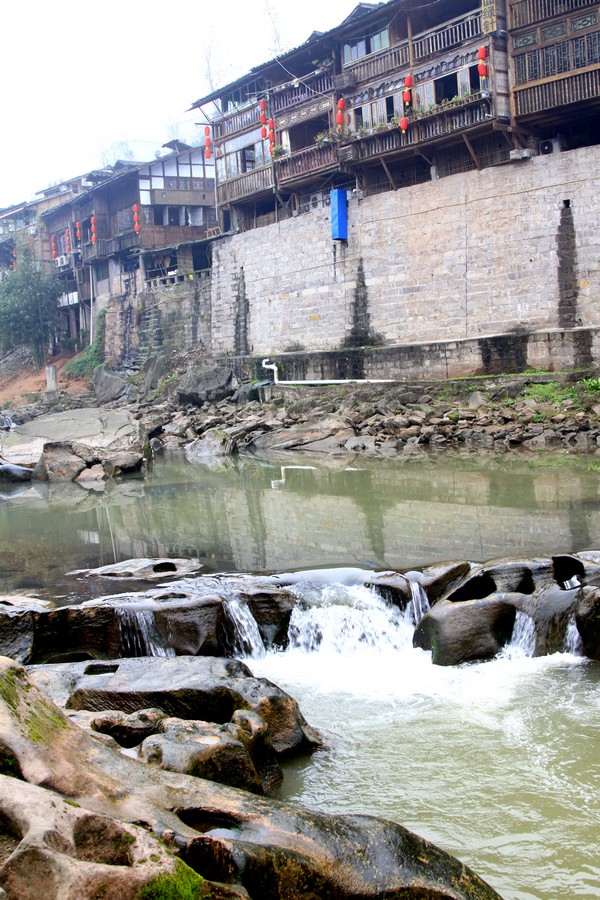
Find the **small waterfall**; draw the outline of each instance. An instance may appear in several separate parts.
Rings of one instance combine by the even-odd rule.
[[[414,626],[416,626],[430,609],[428,597],[426,592],[420,583],[411,580],[409,581],[411,592],[411,600],[407,606],[407,611]]]
[[[290,647],[308,653],[318,652],[322,653],[345,654],[368,650],[380,652],[400,650],[412,645],[412,628],[399,608],[385,602],[376,592],[361,585],[319,585],[298,584],[293,588],[300,602],[292,612],[288,634]]]
[[[0,430],[10,430],[15,426],[11,418],[8,414],[0,414]]]
[[[521,611],[517,611],[511,639],[510,643],[505,647],[504,654],[509,657],[514,656],[523,656],[532,657],[535,651],[536,633],[535,622],[531,617]]]
[[[259,658],[265,654],[265,647],[256,622],[247,604],[236,595],[223,599],[223,606],[232,627],[233,633],[232,651],[235,656]]]
[[[584,652],[583,643],[574,618],[573,616],[569,621],[565,635],[564,648],[564,652],[577,656],[583,656]]]
[[[168,648],[156,642],[157,632],[154,613],[150,610],[122,608],[117,611],[118,615],[121,643],[121,652],[124,657],[152,656],[157,657],[175,657],[175,652],[173,648]]]

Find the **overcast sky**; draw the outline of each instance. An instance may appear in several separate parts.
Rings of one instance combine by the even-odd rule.
[[[198,112],[186,113],[192,102],[210,91],[210,79],[216,87],[244,74],[251,67],[301,43],[315,30],[324,31],[342,22],[359,0],[303,0],[295,5],[286,0],[178,0],[164,3],[153,0],[59,0],[53,3],[33,0],[28,3],[7,2],[2,24],[2,67],[3,75],[0,208],[28,199],[49,185],[115,161],[128,146],[137,159],[148,160],[163,143],[176,137],[189,142],[197,133]]]

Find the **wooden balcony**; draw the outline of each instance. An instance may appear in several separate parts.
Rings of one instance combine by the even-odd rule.
[[[411,118],[409,128],[405,134],[396,126],[381,130],[374,134],[365,136],[341,148],[340,157],[345,162],[363,162],[400,151],[410,147],[432,142],[453,134],[466,131],[490,121],[493,117],[491,98],[478,96],[453,103],[416,118]]]
[[[526,85],[513,90],[515,117],[520,118],[534,115],[547,110],[552,110],[556,108],[583,101],[596,100],[600,97],[600,67],[596,67],[543,82]]]
[[[110,241],[102,239],[98,239],[95,243],[86,243],[81,246],[82,260],[85,262],[91,261],[95,259],[104,259],[111,253],[111,248],[109,247]]]
[[[219,119],[213,123],[213,136],[215,140],[218,140],[247,129],[260,126],[260,111],[257,102],[252,105],[242,110],[225,115],[223,119]]]
[[[305,102],[314,100],[315,96],[332,93],[334,88],[332,70],[320,72],[298,82],[297,86],[290,86],[280,91],[275,88],[272,93],[271,106],[271,111],[274,116],[278,115],[291,108]]]
[[[276,161],[276,170],[277,182],[283,185],[310,179],[314,175],[338,168],[338,152],[339,144],[334,142],[310,146]]]
[[[481,36],[481,12],[477,10],[446,23],[441,27],[413,36],[413,54],[416,61],[443,54],[465,43],[473,41]],[[355,77],[357,83],[365,83],[378,77],[403,70],[408,70],[410,59],[408,40],[376,54],[372,54],[345,66],[344,71],[351,72]]]
[[[567,13],[587,9],[593,5],[589,0],[563,0],[559,3],[555,0],[514,0],[509,4],[510,16],[510,27],[513,29],[531,25],[544,20]]]
[[[433,56],[447,53],[448,51],[465,43],[471,42],[481,36],[481,14],[479,10],[457,18],[440,27],[415,36],[413,40],[413,48],[415,60],[423,60]]]
[[[252,195],[258,195],[272,191],[274,185],[272,167],[269,163],[268,165],[248,172],[226,181],[217,186],[217,199],[219,205],[234,203]]]

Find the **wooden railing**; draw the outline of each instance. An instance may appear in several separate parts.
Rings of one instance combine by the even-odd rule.
[[[590,0],[563,0],[559,3],[555,0],[518,0],[509,4],[510,16],[509,24],[511,28],[519,28],[525,26],[569,12],[581,10],[591,6]]]
[[[436,29],[418,34],[413,39],[413,51],[415,60],[419,60],[443,53],[465,42],[471,41],[481,35],[481,14],[479,10],[457,18]],[[372,54],[344,66],[344,70],[352,72],[358,82],[362,83],[386,74],[408,68],[410,60],[408,40],[376,54]]]
[[[404,42],[379,53],[370,55],[358,61],[343,67],[353,73],[357,82],[364,82],[402,68],[407,68],[409,64],[409,55],[408,42]]]
[[[109,246],[111,242],[103,239],[99,239],[94,243],[87,243],[82,245],[81,250],[83,262],[94,259],[106,258],[106,256],[110,254],[112,248]]]
[[[466,130],[490,120],[492,116],[491,98],[478,98],[465,101],[462,105],[454,104],[446,109],[441,109],[411,121],[407,131],[404,135],[397,126],[363,138],[350,145],[352,149],[351,155],[354,160],[361,161],[377,157],[411,146],[435,140],[443,136]]]
[[[423,59],[446,52],[450,49],[466,42],[473,40],[481,35],[481,14],[479,10],[456,19],[437,29],[431,30],[416,36],[413,40],[413,48],[415,59]]]
[[[244,109],[230,114],[226,114],[223,119],[219,119],[213,123],[213,135],[215,140],[237,133],[253,126],[258,127],[260,124],[260,111],[257,103]]]
[[[545,110],[563,106],[580,101],[594,99],[600,97],[600,67],[589,71],[567,75],[563,78],[540,84],[514,89],[515,115],[518,117],[532,114]]]
[[[331,167],[336,167],[338,163],[338,142],[331,142],[305,148],[277,161],[276,166],[277,181],[282,184]]]
[[[290,86],[280,91],[274,90],[271,101],[271,111],[273,115],[280,114],[284,111],[301,103],[312,100],[321,95],[331,93],[333,89],[333,77],[331,71],[325,71],[297,81],[297,86]]]
[[[270,164],[266,166],[241,175],[235,178],[218,185],[217,190],[218,203],[223,204],[235,201],[251,195],[260,193],[268,190],[273,187],[272,168]]]

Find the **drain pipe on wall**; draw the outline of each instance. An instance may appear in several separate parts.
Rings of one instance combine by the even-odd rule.
[[[300,380],[288,381],[279,379],[277,363],[273,363],[267,358],[262,360],[262,367],[273,371],[274,384],[288,385],[292,386],[301,385],[316,385],[339,384],[355,384],[378,383],[396,383],[397,379],[372,379],[368,378],[362,379],[351,379],[307,380]]]

